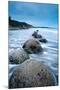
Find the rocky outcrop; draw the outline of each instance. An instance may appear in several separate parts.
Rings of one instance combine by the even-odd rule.
[[[47,40],[44,38],[43,37],[41,34],[38,34],[38,29],[37,31],[33,31],[35,32],[31,35],[38,40],[43,43],[47,43]]]
[[[29,53],[37,53],[42,51],[42,48],[39,41],[35,39],[30,39],[26,41],[23,46],[24,50],[28,52]]]
[[[19,48],[21,49],[16,50],[11,54],[9,56],[9,62],[13,64],[20,64],[25,61],[25,60],[29,58],[29,55],[25,52],[23,48]]]
[[[48,67],[40,62],[40,61],[29,59],[27,60],[20,65],[16,67],[9,81],[9,88],[19,88],[32,87],[37,87],[48,86],[52,86],[56,85],[56,79],[53,73],[52,72],[49,68],[50,67]]]

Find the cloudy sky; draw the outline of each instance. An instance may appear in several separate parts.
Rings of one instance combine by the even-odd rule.
[[[8,12],[9,16],[13,17],[11,18],[22,22],[26,22],[35,26],[38,26],[49,27],[47,26],[52,27],[56,27],[54,28],[58,27],[58,5],[56,4],[49,4],[35,3],[20,2],[16,1],[9,1],[8,4]]]

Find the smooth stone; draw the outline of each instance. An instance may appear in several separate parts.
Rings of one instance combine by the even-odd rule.
[[[43,43],[47,43],[47,40],[46,39],[41,36],[43,35],[38,34],[34,34],[33,32],[32,36],[38,40]]]
[[[33,32],[32,36],[35,38],[42,38],[42,35],[38,34],[36,36]]]
[[[42,38],[39,40],[39,41],[43,43],[47,43],[47,40]]]
[[[42,48],[39,41],[36,39],[30,39],[26,41],[23,46],[24,50],[29,53],[37,53],[42,52],[43,49]]]
[[[9,88],[19,88],[32,87],[36,87],[49,86],[55,86],[56,84],[56,79],[53,73],[49,68],[49,67],[45,65],[39,61],[33,59],[29,59],[27,60],[20,65],[16,67],[9,81]]]
[[[9,62],[12,64],[19,64],[23,63],[26,59],[29,59],[29,55],[25,52],[23,48],[19,48],[21,49],[16,50],[15,49],[13,53],[9,55]]]

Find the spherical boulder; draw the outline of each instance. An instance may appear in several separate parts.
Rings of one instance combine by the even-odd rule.
[[[50,67],[48,67],[39,61],[30,59],[27,60],[20,65],[16,67],[18,68],[15,68],[15,69],[9,81],[9,88],[19,88],[32,87],[37,87],[48,86],[52,86],[56,85],[56,79],[53,73],[49,68]]]
[[[26,60],[27,59],[29,59],[29,55],[25,52],[23,48],[19,48],[21,49],[14,50],[14,52],[13,53],[9,55],[9,62],[13,64],[20,64]]]
[[[42,48],[39,41],[35,39],[30,39],[26,41],[23,46],[24,50],[28,52],[29,53],[37,53],[42,51]]]

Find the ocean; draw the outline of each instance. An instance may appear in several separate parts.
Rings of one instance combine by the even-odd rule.
[[[8,41],[9,49],[9,56],[14,50],[15,49],[19,49],[21,46],[22,48],[22,46],[26,40],[33,38],[32,35],[32,34],[35,30],[39,30],[39,32],[38,33],[42,35],[45,39],[47,39],[48,42],[46,43],[41,43],[41,45],[43,48],[43,52],[42,53],[34,54],[30,54],[30,58],[35,58],[35,59],[40,61],[44,63],[45,64],[50,67],[50,68],[54,74],[56,78],[58,79],[58,34],[58,30],[57,29],[45,28],[32,28],[28,29],[16,30],[9,30],[8,33],[8,37],[9,35],[8,39],[9,43]],[[9,71],[9,76],[12,74],[13,70],[12,68],[16,67],[16,63],[15,65],[13,64],[9,64],[9,70],[12,69],[10,73]],[[57,79],[57,83],[58,83],[58,81]]]

